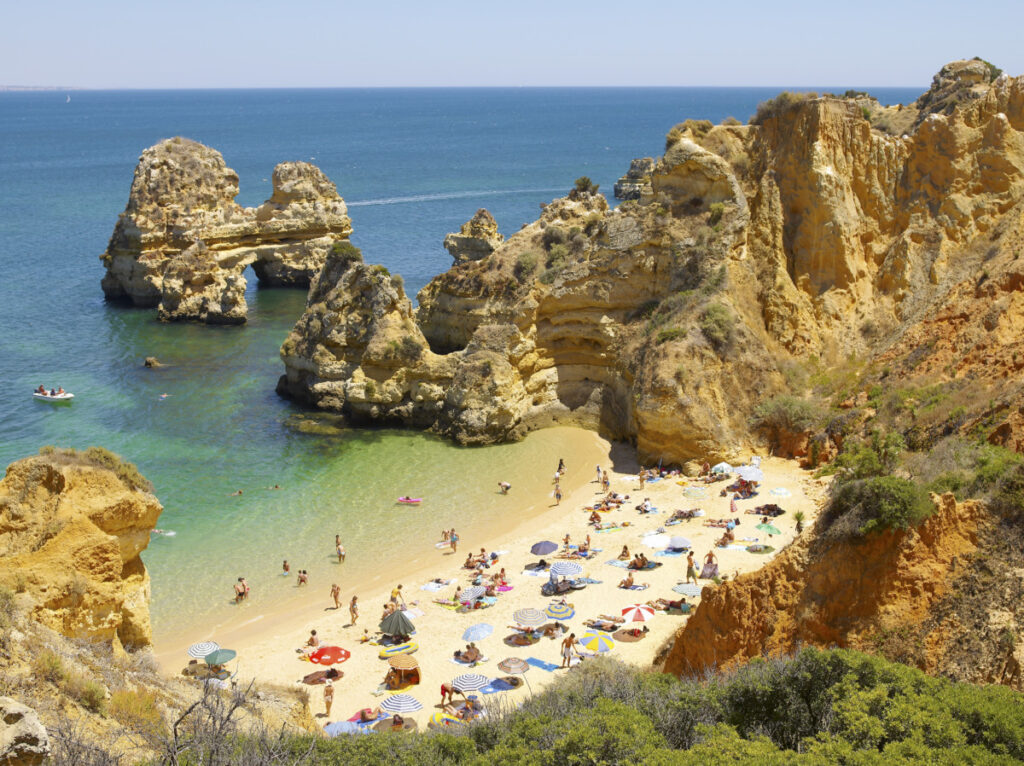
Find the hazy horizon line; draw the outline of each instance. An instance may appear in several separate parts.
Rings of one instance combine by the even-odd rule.
[[[26,85],[0,85],[0,92],[84,92],[181,91],[235,91],[324,90],[452,90],[458,89],[475,90],[527,89],[540,90],[579,89],[725,89],[780,88],[818,89],[825,88],[858,88],[862,89],[895,88],[902,89],[919,88],[928,89],[929,84],[866,85],[848,84],[791,84],[739,85],[499,85],[356,85],[334,86],[227,86],[207,87],[185,86],[143,86],[120,87]]]

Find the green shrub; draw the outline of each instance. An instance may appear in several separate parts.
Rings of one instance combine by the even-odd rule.
[[[331,255],[347,265],[363,262],[363,256],[360,249],[351,244],[348,240],[336,242],[331,246]]]
[[[565,245],[569,237],[563,228],[553,224],[549,224],[545,228],[542,234],[542,243],[545,249],[550,252],[551,248],[556,244]]]
[[[546,260],[546,266],[549,268],[560,268],[564,266],[569,255],[568,248],[563,244],[553,244],[550,248],[548,256]]]
[[[557,277],[561,274],[564,269],[561,267],[553,267],[545,270],[539,277],[539,281],[544,284],[549,285],[553,283]]]
[[[732,116],[728,116],[720,123],[724,126],[739,126],[743,124],[736,118]]]
[[[581,176],[575,180],[573,190],[571,191],[581,194],[597,194],[599,189],[599,185],[593,183],[589,177],[585,176]]]
[[[514,268],[514,273],[517,278],[522,280],[533,275],[537,269],[538,263],[538,258],[536,254],[532,252],[523,252],[518,255],[516,261]]]
[[[130,730],[149,736],[162,736],[166,731],[166,725],[158,706],[156,694],[147,690],[132,691],[128,690],[119,690],[112,693],[109,701],[108,712],[113,718]]]
[[[405,335],[402,339],[400,345],[402,354],[406,357],[413,360],[419,359],[423,351],[423,346],[411,336]]]
[[[755,115],[749,120],[752,125],[760,125],[770,118],[778,116],[793,107],[808,100],[812,100],[818,97],[817,92],[806,92],[802,93],[783,91],[779,95],[758,104]]]
[[[33,676],[57,685],[63,684],[69,677],[68,671],[60,657],[50,649],[43,649],[35,654],[31,664]]]
[[[79,702],[84,708],[92,712],[101,713],[105,710],[107,691],[103,685],[76,673],[71,673],[63,684],[64,691]]]
[[[917,525],[934,512],[934,507],[924,489],[914,482],[900,477],[890,476],[876,476],[871,478],[854,480],[835,484],[825,515],[829,527],[837,530],[840,536],[863,535],[888,529],[905,529]]]
[[[377,391],[376,385],[374,381],[369,379],[365,381],[364,387],[365,395],[368,397],[372,397],[376,395]]]
[[[706,308],[700,317],[699,326],[704,335],[714,348],[720,352],[731,344],[734,332],[735,322],[735,317],[727,307],[719,303],[713,303]]]
[[[669,328],[659,331],[656,337],[656,343],[660,344],[681,339],[686,336],[686,330],[676,327],[672,328]]]
[[[714,202],[709,207],[710,214],[709,216],[708,223],[713,226],[721,220],[725,210],[725,205],[721,202]]]
[[[755,407],[751,421],[755,428],[768,432],[780,432],[803,433],[811,429],[820,420],[820,411],[812,402],[789,395],[780,395],[765,401]]]
[[[989,71],[989,82],[993,81],[999,77],[1003,72],[1003,70],[985,59],[975,56],[973,60],[981,62],[986,65]]]
[[[404,292],[404,279],[401,275],[396,273],[391,276],[391,282],[394,287],[399,290]]]
[[[906,447],[903,437],[897,432],[883,432],[879,429],[874,429],[868,440],[861,441],[847,440],[841,453],[833,463],[833,469],[838,475],[838,481],[861,479],[890,474],[895,469],[900,455]]]

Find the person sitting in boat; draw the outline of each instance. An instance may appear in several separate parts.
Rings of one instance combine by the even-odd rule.
[[[64,389],[62,387],[58,387],[57,395],[62,395],[66,393]]]
[[[50,393],[49,391],[49,396],[56,396],[57,394],[56,390],[51,388]]]
[[[43,395],[47,395],[47,391],[43,385],[40,385],[37,389],[35,393],[38,393]]]

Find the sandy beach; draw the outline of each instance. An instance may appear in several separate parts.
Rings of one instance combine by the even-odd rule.
[[[377,626],[392,589],[399,583],[414,624],[421,684],[403,690],[425,706],[411,717],[422,725],[437,708],[442,684],[465,672],[479,673],[494,678],[505,676],[497,664],[509,656],[561,665],[560,638],[542,638],[530,647],[508,644],[515,610],[530,607],[543,611],[555,600],[540,594],[548,576],[527,574],[525,566],[540,559],[528,550],[539,540],[561,543],[568,533],[574,546],[590,535],[591,547],[601,551],[581,562],[582,576],[601,581],[563,596],[576,612],[562,624],[578,638],[588,631],[583,621],[601,615],[620,616],[624,607],[660,598],[680,599],[671,589],[686,578],[686,555],[657,555],[663,548],[648,546],[643,537],[663,527],[666,534],[686,536],[692,543],[698,564],[713,550],[722,576],[730,578],[762,566],[795,538],[794,512],[803,511],[809,526],[821,505],[825,486],[792,461],[763,458],[764,481],[757,496],[736,501],[740,524],[735,530],[736,544],[728,548],[713,547],[725,530],[705,525],[706,520],[730,517],[730,497],[719,496],[727,481],[706,486],[681,476],[664,478],[640,488],[633,451],[593,435],[603,468],[611,470],[611,489],[630,498],[617,510],[601,514],[603,522],[617,522],[616,530],[596,532],[588,523],[589,507],[603,494],[596,480],[595,463],[574,464],[574,453],[566,454],[568,471],[562,482],[563,500],[555,507],[550,486],[530,497],[510,491],[516,509],[507,526],[484,535],[460,535],[457,553],[436,546],[438,539],[395,541],[407,550],[409,563],[342,586],[341,609],[334,610],[328,595],[329,583],[316,585],[323,593],[317,604],[263,611],[227,630],[213,635],[192,635],[190,641],[212,639],[239,652],[237,661],[229,666],[241,684],[251,679],[295,686],[303,676],[321,668],[295,652],[316,629],[324,645],[338,645],[352,652],[348,660],[336,666],[345,676],[335,681],[332,717],[318,717],[320,723],[346,719],[361,708],[376,707],[389,695],[378,690],[388,670],[388,662],[378,656],[381,646],[359,642],[365,630],[378,639]],[[475,573],[461,567],[467,554],[481,549],[504,552],[486,573],[491,574],[504,567],[511,590],[500,594],[496,605],[460,614],[434,601],[452,597],[457,586],[468,587]],[[658,613],[649,621],[629,625],[650,630],[640,640],[615,631],[612,656],[638,666],[649,666],[667,640],[685,623],[686,615]],[[476,642],[487,660],[471,668],[453,662],[453,651],[464,648],[463,631],[481,622],[494,627],[492,635]],[[641,552],[662,566],[633,574],[636,582],[649,585],[641,591],[617,588],[629,570],[606,563],[616,559],[625,545],[633,555]],[[178,673],[186,663],[185,643],[165,641],[157,646],[157,658],[166,673]],[[787,513],[771,521],[782,534],[770,537],[755,528],[761,518],[744,512],[765,503],[778,503]],[[527,674],[533,692],[539,691],[565,671],[531,667]],[[515,690],[480,696],[484,703],[501,698],[504,705],[531,693],[525,685]],[[702,509],[706,515],[664,527],[674,509]],[[310,692],[312,713],[323,714],[323,686],[301,686]],[[348,606],[351,595],[359,596],[360,614],[357,625],[351,627]],[[420,589],[435,577],[453,582],[437,591]],[[771,553],[750,553],[745,548],[754,541],[775,548]],[[647,497],[658,512],[643,515],[634,508]],[[556,465],[537,467],[553,476]],[[700,587],[713,586],[713,580],[701,579]],[[543,557],[549,562],[561,560],[554,554]],[[696,605],[700,596],[685,598]]]

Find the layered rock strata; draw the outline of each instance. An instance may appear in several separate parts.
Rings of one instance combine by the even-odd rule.
[[[488,256],[503,242],[504,237],[499,233],[497,223],[491,214],[486,209],[480,208],[473,217],[461,227],[459,233],[449,233],[444,240],[444,246],[452,256],[456,264],[468,261],[479,260]]]
[[[227,166],[219,152],[189,139],[175,138],[164,141],[144,151],[137,165],[127,205],[116,225],[105,253],[100,257],[107,270],[101,285],[108,299],[124,300],[141,307],[158,307],[161,320],[186,320],[233,324],[246,321],[244,270],[251,264],[261,284],[272,286],[308,286],[333,245],[346,241],[352,230],[346,207],[333,184],[316,166],[303,162],[283,162],[273,169],[273,196],[257,208],[243,208],[235,202],[239,177]]]
[[[135,647],[148,646],[152,640],[149,613],[149,576],[139,554],[146,548],[163,507],[148,490],[133,483],[134,468],[128,479],[118,477],[116,459],[105,450],[99,462],[89,452],[77,454],[59,450],[11,463],[0,485],[0,584],[31,598],[31,618],[65,636],[109,642]]]
[[[646,193],[650,191],[651,185],[651,177],[655,164],[655,159],[648,157],[633,159],[626,174],[619,178],[614,185],[613,192],[615,198],[621,200],[638,200]]]
[[[668,149],[650,171],[649,190],[613,211],[592,189],[576,189],[480,260],[459,262],[420,291],[418,308],[402,314],[409,333],[432,352],[384,368],[371,359],[375,384],[408,379],[432,381],[411,394],[412,408],[387,385],[375,385],[360,416],[429,427],[468,442],[498,441],[554,422],[572,422],[635,441],[643,459],[681,463],[693,457],[729,457],[761,444],[748,419],[756,403],[787,388],[781,368],[790,361],[814,357],[828,364],[854,355],[872,357],[927,333],[929,319],[956,289],[967,290],[996,241],[1010,243],[1018,238],[1024,192],[1024,78],[978,79],[976,61],[945,66],[928,93],[909,107],[884,107],[862,96],[784,97],[764,105],[751,125],[684,122],[670,133]],[[334,341],[337,322],[365,310],[367,293],[355,291],[328,313],[309,308],[283,350],[286,372],[282,390],[329,410],[349,411],[314,392],[358,380],[362,349]],[[1000,294],[1016,284],[1009,265],[999,261],[998,272],[987,275]],[[897,124],[908,126],[905,136],[888,132]],[[447,372],[434,377],[442,358]]]

